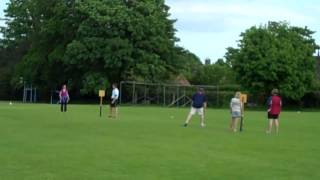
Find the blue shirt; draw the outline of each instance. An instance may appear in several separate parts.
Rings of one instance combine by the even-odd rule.
[[[202,108],[204,103],[207,101],[207,100],[204,94],[198,93],[197,93],[193,95],[192,98],[192,107],[197,108]]]

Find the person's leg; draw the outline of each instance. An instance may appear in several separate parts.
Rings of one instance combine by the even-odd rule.
[[[60,105],[61,105],[60,108],[61,112],[63,112],[63,102],[61,100]]]
[[[237,130],[237,123],[238,125],[239,118],[234,118],[233,125],[233,132],[236,132]]]
[[[279,132],[279,120],[277,119],[274,120],[276,131],[277,135]]]
[[[189,113],[185,122],[185,126],[187,126],[191,119],[193,115],[190,113]]]
[[[186,127],[190,121],[195,112],[195,109],[193,108],[192,107],[188,115],[184,125]]]
[[[201,127],[205,127],[205,119],[204,108],[198,108],[197,110],[196,108],[196,112],[200,117],[200,123]]]
[[[203,113],[202,112],[201,119],[201,127],[205,127],[205,117]]]
[[[67,110],[67,102],[65,102],[64,105],[64,112],[68,111]]]
[[[271,133],[272,132],[273,120],[274,119],[269,119],[269,123],[267,133]]]
[[[115,114],[114,118],[117,119],[118,117],[118,107],[115,107],[114,110],[115,110]]]
[[[107,117],[111,118],[112,116],[112,106],[110,104],[109,109],[109,116]]]
[[[232,116],[231,119],[229,127],[232,132],[234,125],[234,118]]]
[[[117,116],[115,115],[116,113],[116,108],[114,107],[112,107],[111,110],[111,117],[114,118]]]

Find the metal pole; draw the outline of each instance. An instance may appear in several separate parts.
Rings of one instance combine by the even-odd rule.
[[[183,93],[184,99],[183,97],[184,101],[183,104],[187,103],[186,102],[186,87],[184,87],[184,95]]]
[[[120,98],[119,104],[123,103],[122,102],[122,84],[123,82],[121,80],[120,85],[120,92],[119,97],[120,95],[119,100]]]
[[[30,88],[29,87],[30,95],[29,100],[31,104],[32,102],[32,95],[33,97],[32,92],[32,84]]]
[[[23,103],[27,102],[26,101],[26,93],[25,82],[23,80],[23,85],[24,83],[23,88]]]
[[[100,98],[100,117],[102,117],[102,104],[103,100],[101,96]]]
[[[241,116],[240,123],[240,132],[244,131],[243,130],[243,120],[244,122],[243,116]],[[242,109],[243,107],[242,114],[244,111],[244,103],[242,102],[241,101],[242,105]]]
[[[179,101],[178,101],[180,97],[179,96],[179,86],[177,86],[177,97],[176,102],[177,100],[176,104],[177,102],[177,107],[179,107]]]
[[[35,90],[34,95],[34,103],[36,103],[37,93],[37,89],[35,87],[34,92]]]
[[[216,86],[217,90],[217,106],[219,106],[219,86],[218,85]]]
[[[164,84],[163,86],[163,94],[164,92],[163,97],[163,106],[166,106],[166,88]]]
[[[133,82],[133,86],[132,95],[132,104],[135,104],[135,82]]]
[[[51,95],[50,100],[50,104],[53,104],[53,93],[51,88]]]
[[[147,93],[147,86],[145,84],[144,93],[144,104],[146,104],[146,103],[147,97],[146,99]]]
[[[158,97],[160,97],[159,93],[160,95],[160,88],[161,88],[159,84],[157,87],[157,105],[161,104],[160,103],[160,98]]]
[[[23,97],[22,101],[24,104],[25,94],[25,88],[23,86]]]

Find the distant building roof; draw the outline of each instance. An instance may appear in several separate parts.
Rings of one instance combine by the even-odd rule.
[[[189,81],[187,80],[185,76],[181,75],[177,76],[175,79],[175,83],[181,85],[186,86],[190,86],[191,85]]]

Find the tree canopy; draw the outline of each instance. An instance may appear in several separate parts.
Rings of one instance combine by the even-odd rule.
[[[88,94],[108,86],[109,82],[118,82],[122,80],[133,80],[157,82],[168,80],[173,76],[181,73],[182,62],[191,57],[193,61],[199,61],[197,57],[175,45],[178,40],[175,36],[174,20],[170,19],[169,8],[163,0],[61,0],[31,0],[27,1],[17,0],[11,0],[5,14],[10,20],[8,27],[4,31],[5,42],[9,45],[14,45],[24,42],[28,42],[30,47],[24,57],[17,67],[16,77],[23,76],[26,80],[43,87],[52,88],[63,83],[68,83],[72,88],[81,89],[82,94]]]
[[[263,26],[256,26],[252,27],[241,34],[241,40],[240,40],[237,48],[227,48],[226,60],[231,64],[233,69],[236,73],[237,81],[244,87],[252,92],[260,92],[267,94],[274,88],[279,88],[283,96],[295,100],[299,100],[311,88],[315,73],[315,59],[313,55],[316,48],[316,44],[314,38],[311,36],[315,33],[307,28],[308,27],[303,28],[292,26],[285,22],[270,22]]]

